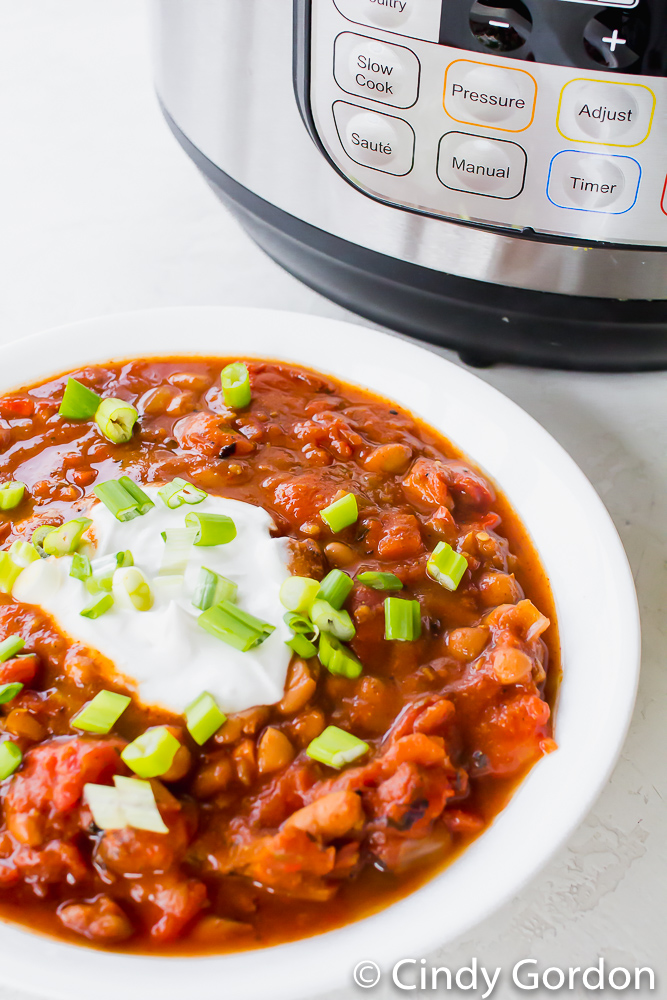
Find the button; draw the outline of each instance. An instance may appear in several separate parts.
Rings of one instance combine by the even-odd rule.
[[[571,81],[562,90],[558,112],[558,130],[566,139],[594,144],[629,147],[639,145],[649,136],[656,103],[654,92],[642,84],[621,83],[584,79]]]
[[[448,67],[445,78],[444,101],[445,110],[451,118],[465,124],[481,125],[504,131],[515,132],[523,131],[531,125],[534,116],[537,93],[537,82],[528,72],[466,60],[457,60]]]
[[[442,184],[451,189],[502,199],[513,199],[523,191],[527,162],[527,154],[518,144],[505,140],[491,139],[460,132],[452,132],[443,136],[440,141],[438,159],[438,177]]]
[[[439,41],[442,0],[334,0],[339,12],[349,20],[359,23],[377,27],[391,32],[435,42]]]
[[[609,7],[625,8],[627,9],[637,7],[639,3],[639,0],[604,0],[604,4],[599,0],[574,0],[574,2],[590,4],[598,6],[603,5]]]
[[[519,0],[508,0],[500,4],[482,0],[473,4],[470,15],[470,29],[481,45],[497,54],[508,52],[515,52],[523,47],[528,41],[532,31],[532,17],[527,7]]]
[[[636,160],[628,156],[587,153],[576,150],[566,150],[556,155],[551,162],[548,183],[548,197],[553,204],[562,208],[619,215],[629,211],[636,203],[641,176],[641,168]]]
[[[610,69],[619,70],[626,70],[634,65],[643,55],[647,47],[649,39],[649,28],[645,17],[639,13],[631,14],[616,10],[604,10],[590,20],[584,30],[584,46],[588,55],[596,62]]]
[[[334,74],[339,87],[348,93],[401,108],[408,108],[415,104],[419,93],[420,63],[415,54],[404,46],[395,45],[356,34],[345,32],[338,36],[335,43]]]
[[[334,117],[340,141],[347,155],[357,163],[386,173],[402,176],[410,172],[413,168],[415,144],[415,134],[411,126],[404,120],[339,101],[334,104],[333,109]]]

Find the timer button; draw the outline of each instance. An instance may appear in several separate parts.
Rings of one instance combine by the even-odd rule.
[[[576,141],[609,146],[632,147],[643,143],[650,133],[656,102],[654,92],[642,84],[621,83],[582,79],[570,82],[562,90],[558,112],[558,129],[565,138]]]
[[[347,155],[357,163],[386,173],[402,176],[410,172],[413,166],[415,145],[415,133],[409,124],[402,119],[362,108],[339,100],[333,107],[334,119],[341,144]]]
[[[460,132],[451,132],[442,137],[439,147],[438,162],[438,178],[445,187],[452,189],[507,200],[517,197],[523,191],[528,156],[520,145],[509,141],[482,137]]]
[[[348,93],[401,108],[411,107],[416,101],[419,93],[420,63],[416,55],[408,48],[344,31],[335,41],[334,74],[339,87]]]
[[[551,162],[548,181],[548,198],[557,207],[566,209],[618,215],[629,211],[636,203],[641,176],[640,164],[631,157],[566,150],[556,155]]]
[[[528,72],[469,60],[457,60],[448,67],[445,78],[444,99],[444,109],[453,120],[466,124],[479,125],[510,132],[525,131],[531,124],[534,116],[537,93],[537,82]]]

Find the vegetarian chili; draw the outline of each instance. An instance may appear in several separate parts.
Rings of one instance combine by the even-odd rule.
[[[385,399],[312,371],[276,362],[247,361],[250,388],[220,375],[232,359],[173,358],[91,366],[70,374],[91,392],[79,394],[76,419],[59,415],[69,375],[0,397],[0,484],[24,483],[25,489],[0,516],[0,549],[49,537],[46,530],[86,516],[100,484],[126,476],[141,488],[183,480],[195,491],[257,505],[272,515],[276,534],[288,539],[292,575],[333,585],[318,647],[293,653],[281,701],[222,716],[226,706],[198,706],[214,733],[196,729],[193,720],[141,703],[120,676],[111,684],[95,650],[66,636],[41,608],[0,593],[0,641],[17,636],[24,644],[0,663],[0,690],[12,695],[0,708],[0,744],[21,760],[0,785],[0,916],[64,939],[127,951],[176,954],[234,951],[299,939],[351,922],[392,903],[430,878],[485,829],[534,762],[554,749],[551,714],[559,673],[558,639],[550,587],[528,535],[503,495],[440,434]],[[114,787],[114,777],[134,778],[122,751],[153,727],[161,727],[161,747],[175,746],[168,771],[150,780],[151,800],[166,831],[97,825],[83,785]],[[106,733],[82,732],[74,718],[103,690],[132,699],[111,699],[106,709],[121,713]],[[352,639],[327,630],[327,616],[350,628]],[[105,401],[103,421],[94,417],[96,395]]]

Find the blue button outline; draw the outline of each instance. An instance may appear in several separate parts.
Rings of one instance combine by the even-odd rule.
[[[641,165],[637,160],[630,156],[622,154],[606,154],[595,151],[585,151],[581,149],[566,149],[558,152],[552,159],[549,168],[546,191],[548,199],[554,206],[564,210],[576,211],[616,216],[625,214],[634,208],[637,202],[643,173]],[[620,212],[607,211],[603,209],[597,209],[560,205],[551,198],[550,191],[550,185],[554,164],[558,157],[568,152],[572,152],[579,155],[592,156],[602,156],[608,159],[626,159],[635,163],[639,169],[639,176],[635,196],[631,205],[626,209]]]

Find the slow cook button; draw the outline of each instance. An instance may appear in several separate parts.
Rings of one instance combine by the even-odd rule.
[[[548,181],[548,196],[552,203],[560,208],[609,214],[622,214],[630,210],[636,202],[641,178],[641,168],[636,160],[628,156],[587,153],[575,150],[566,150],[556,155],[551,163]]]
[[[415,143],[415,134],[410,125],[402,119],[357,107],[343,102],[336,102],[333,109],[337,130],[342,146],[349,157],[357,163],[387,173],[401,176],[410,172],[413,166]]]
[[[521,193],[524,186],[527,162],[526,152],[518,144],[505,140],[491,139],[460,132],[451,132],[442,137],[439,148],[438,163],[438,177],[442,184],[450,189],[503,199],[513,199]]]
[[[370,25],[392,32],[436,42],[439,38],[442,4],[442,0],[334,0],[336,7],[347,18],[352,21]]]
[[[383,42],[345,31],[337,37],[335,44],[334,71],[336,82],[345,92],[397,107],[410,108],[417,100],[419,90],[420,64],[415,54],[408,48]]]
[[[522,132],[531,125],[534,116],[537,93],[537,82],[528,72],[467,60],[457,60],[448,67],[445,78],[444,95],[444,109],[452,119],[465,124],[476,124],[508,132]]]
[[[562,90],[558,112],[558,130],[567,139],[595,144],[630,147],[640,144],[649,136],[656,102],[654,92],[642,84],[631,84],[582,79],[569,82]]]

